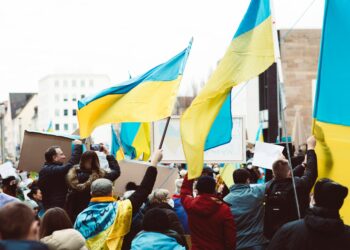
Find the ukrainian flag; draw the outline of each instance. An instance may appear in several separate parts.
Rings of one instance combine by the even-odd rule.
[[[150,123],[122,123],[121,128],[120,137],[124,154],[133,159],[138,159],[142,156],[142,160],[148,160],[151,154],[150,141]]]
[[[78,118],[81,138],[85,138],[89,136],[95,128],[101,125],[109,123],[132,122],[150,122],[168,117],[172,114],[173,106],[176,100],[178,89],[192,44],[192,39],[187,48],[168,61],[152,69],[140,76],[133,78],[114,87],[102,91],[96,95],[90,96],[78,101]]]
[[[325,6],[325,11],[318,74],[317,89],[315,98],[313,131],[318,142],[316,148],[318,160],[319,178],[328,177],[350,188],[350,160],[349,156],[350,148],[350,84],[349,65],[350,51],[349,47],[350,41],[350,20],[349,15],[350,1],[344,0],[331,1],[327,0]],[[341,214],[346,224],[350,224],[350,197],[348,196],[341,211]]]
[[[227,100],[232,88],[238,84],[249,80],[263,72],[275,61],[274,52],[272,26],[270,7],[269,0],[252,0],[246,13],[226,53],[220,62],[215,72],[213,73],[208,82],[183,115],[181,119],[181,134],[183,146],[189,170],[189,178],[195,178],[201,175],[203,165],[204,151],[207,138],[215,120],[223,105]],[[226,131],[228,134],[232,131]]]
[[[132,217],[132,206],[130,200],[120,201],[117,202],[113,197],[93,197],[88,207],[79,214],[73,227],[80,232],[86,240],[87,247],[91,250],[112,250],[121,249],[124,237],[130,230]]]
[[[111,144],[111,154],[116,157],[117,160],[121,160],[124,159],[124,154],[121,146],[120,145],[117,135],[113,127],[113,125],[111,125],[111,133],[112,137]]]
[[[53,126],[53,122],[51,120],[48,127],[49,128],[45,131],[48,132],[54,132]]]

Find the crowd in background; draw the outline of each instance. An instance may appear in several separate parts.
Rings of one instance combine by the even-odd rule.
[[[92,249],[165,249],[224,250],[229,249],[252,250],[275,249],[350,249],[350,227],[344,224],[338,212],[349,192],[346,187],[329,179],[318,179],[317,158],[315,151],[316,141],[314,137],[310,137],[307,142],[307,151],[303,162],[291,169],[289,162],[282,157],[273,163],[271,180],[263,180],[265,176],[257,168],[243,167],[235,170],[232,177],[234,185],[227,187],[221,177],[218,165],[204,167],[202,174],[198,179],[188,180],[186,168],[179,167],[179,176],[174,185],[174,190],[153,189],[157,176],[157,165],[162,159],[162,150],[156,151],[140,183],[128,182],[121,198],[114,195],[113,184],[121,174],[119,164],[104,144],[98,149],[106,155],[109,170],[102,169],[96,152],[91,150],[82,153],[82,143],[77,140],[73,142],[72,154],[67,163],[65,154],[60,147],[52,146],[45,153],[45,163],[37,178],[31,179],[24,184],[14,176],[2,179],[2,191],[0,195],[0,249],[69,249],[73,250]]]

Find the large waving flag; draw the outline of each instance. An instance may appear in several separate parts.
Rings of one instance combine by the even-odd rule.
[[[224,103],[227,99],[233,86],[253,78],[263,72],[275,61],[274,52],[272,26],[270,7],[269,0],[252,0],[246,13],[226,53],[220,62],[215,72],[213,73],[208,82],[183,115],[181,119],[181,134],[183,146],[189,170],[189,178],[195,178],[200,176],[203,167],[204,153],[206,146],[206,141],[214,122]],[[231,134],[231,130],[226,132]]]
[[[192,39],[187,48],[168,61],[152,69],[140,76],[133,78],[114,87],[102,91],[96,95],[90,96],[78,101],[78,118],[81,138],[85,138],[89,136],[95,128],[101,125],[109,123],[132,122],[150,122],[168,117],[171,115],[176,98],[178,89],[192,44]]]
[[[138,159],[142,156],[142,160],[148,160],[151,154],[150,137],[150,123],[122,123],[121,125],[120,138],[124,153],[126,155],[132,159]]]
[[[313,131],[318,141],[316,149],[318,159],[319,177],[328,177],[350,188],[350,159],[349,155],[350,149],[350,76],[348,72],[349,65],[350,51],[349,47],[350,41],[350,20],[349,15],[350,1],[344,0],[339,0],[333,1],[327,0],[325,6],[325,11],[321,46],[321,50],[318,73],[317,90],[315,99]],[[350,224],[350,197],[348,196],[342,208],[341,213],[346,223]]]

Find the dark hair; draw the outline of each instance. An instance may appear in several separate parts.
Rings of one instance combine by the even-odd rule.
[[[283,179],[288,177],[289,169],[288,161],[284,160],[278,160],[273,163],[272,168],[274,176],[277,179]]]
[[[89,150],[85,152],[84,152],[81,157],[80,164],[80,169],[86,171],[99,171],[100,169],[100,165],[99,161],[98,156],[95,151]],[[88,161],[91,160],[91,170],[86,169],[85,166],[86,162]]]
[[[46,163],[52,163],[53,161],[53,157],[57,154],[56,149],[61,148],[58,146],[52,146],[48,148],[45,153],[45,159]]]
[[[17,193],[17,181],[15,177],[14,176],[10,176],[2,180],[2,184],[3,192],[11,196],[16,197]],[[11,185],[11,182],[15,181],[16,181],[16,183]]]
[[[35,196],[40,189],[36,186],[35,186],[31,188],[31,190],[27,195],[30,199],[35,200],[34,198],[34,194]]]
[[[345,198],[347,197],[348,193],[348,188],[330,179],[326,178],[317,181],[315,185],[314,192],[314,197],[316,205],[316,206],[330,209],[339,210],[342,206]]]
[[[250,179],[251,176],[249,171],[245,169],[236,169],[233,173],[233,179],[235,184],[244,184],[246,183],[248,179]]]
[[[202,176],[198,179],[197,183],[196,188],[197,189],[199,194],[205,193],[208,194],[213,194],[215,193],[216,183],[215,179],[213,177],[209,176]]]
[[[9,239],[16,240],[20,240],[26,238],[32,225],[35,220],[35,215],[32,209],[28,207],[28,206],[21,202],[12,202],[7,204],[0,209],[0,233],[3,241]]]
[[[57,207],[49,209],[45,212],[45,213],[42,219],[40,230],[40,238],[42,238],[50,235],[55,231],[71,228],[73,228],[73,225],[66,211],[61,208]]]
[[[163,209],[158,208],[154,208],[147,211],[143,219],[143,223],[142,224],[143,230],[147,231],[156,232],[163,232],[169,229],[170,225],[170,223],[167,215],[163,210]]]
[[[128,191],[132,190],[136,190],[138,187],[135,182],[128,182],[125,187],[125,190]]]

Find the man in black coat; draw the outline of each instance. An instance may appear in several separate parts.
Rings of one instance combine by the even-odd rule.
[[[309,249],[326,250],[341,250],[350,249],[350,227],[344,224],[340,217],[339,212],[348,193],[348,189],[345,187],[329,179],[321,179],[316,183],[314,192],[315,206],[308,211],[304,219],[291,222],[286,224],[276,233],[271,242],[268,249],[289,250],[295,249],[300,250]]]
[[[67,164],[64,164],[66,157],[63,152],[61,148],[57,146],[50,146],[45,153],[45,163],[39,174],[38,186],[42,192],[42,198],[43,205],[46,210],[53,207],[58,207],[63,208],[65,204],[66,197],[68,189],[65,178],[67,173],[74,165],[79,163],[82,153],[82,142],[78,140],[73,141],[74,148],[70,159]]]

